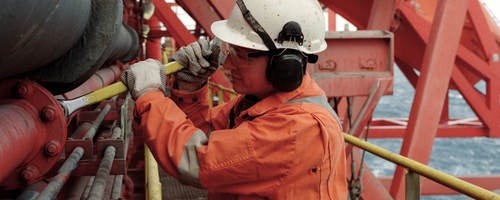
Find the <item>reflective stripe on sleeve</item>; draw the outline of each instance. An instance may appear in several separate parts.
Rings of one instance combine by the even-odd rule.
[[[326,96],[322,95],[319,96],[314,96],[297,99],[292,100],[285,102],[288,103],[298,103],[303,102],[315,104],[320,106],[326,109],[337,121],[341,129],[343,128],[341,126],[342,124],[338,116],[331,106],[327,101],[327,100]]]
[[[199,174],[199,164],[197,156],[197,148],[207,143],[208,140],[205,134],[201,130],[197,130],[191,137],[184,146],[184,151],[180,160],[178,168],[179,173],[181,182],[187,184],[194,186],[200,187]]]

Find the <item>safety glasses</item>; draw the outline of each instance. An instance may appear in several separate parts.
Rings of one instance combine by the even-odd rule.
[[[248,60],[251,58],[270,55],[265,51],[257,51],[250,49],[242,47],[236,46],[226,43],[224,43],[225,45],[224,44],[223,54],[228,58],[237,58],[243,60]]]
[[[251,49],[230,45],[232,44],[225,43],[223,52],[226,57],[233,57],[247,61],[251,58],[254,58],[263,56],[267,56],[269,57],[274,56],[278,56],[286,52],[291,49],[276,49],[272,51],[256,51]],[[318,59],[318,56],[314,54],[306,54],[302,52],[298,51],[301,54],[306,58],[309,63],[316,63]]]

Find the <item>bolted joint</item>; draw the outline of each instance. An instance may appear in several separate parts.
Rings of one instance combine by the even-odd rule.
[[[32,165],[28,165],[27,167],[22,170],[21,175],[24,180],[28,182],[33,180],[38,177],[39,173],[37,168],[36,167]]]
[[[47,156],[52,157],[56,156],[59,152],[60,150],[60,146],[58,142],[53,140],[45,144],[45,146],[44,151]]]
[[[42,108],[41,114],[41,118],[44,122],[48,122],[52,121],[56,119],[56,112],[57,112],[54,106],[48,105]]]
[[[16,86],[15,90],[16,92],[16,96],[19,98],[26,98],[30,96],[33,92],[31,86],[25,82],[19,82]]]

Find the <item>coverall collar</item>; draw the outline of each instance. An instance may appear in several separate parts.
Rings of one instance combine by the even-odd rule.
[[[263,114],[267,112],[290,100],[301,98],[309,96],[324,95],[324,93],[318,85],[314,83],[314,81],[311,77],[309,73],[306,73],[303,78],[302,84],[296,89],[289,92],[278,92],[267,97],[261,100],[253,106],[246,110],[240,113],[240,116],[246,114],[252,117],[258,116]]]

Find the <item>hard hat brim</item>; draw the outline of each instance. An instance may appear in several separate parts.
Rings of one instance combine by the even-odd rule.
[[[265,51],[269,50],[263,43],[259,36],[255,32],[248,30],[244,31],[240,30],[235,30],[228,25],[228,20],[215,21],[217,22],[212,23],[211,28],[213,34],[224,42],[238,46],[246,48],[258,50]]]
[[[212,23],[211,28],[213,34],[224,42],[238,46],[246,48],[253,49],[261,51],[267,51],[269,50],[264,44],[258,34],[251,30],[236,30],[229,25],[227,20],[216,21],[216,22]],[[297,49],[305,53],[312,54],[318,53],[326,49],[327,45],[324,39],[319,46],[315,51],[310,51],[309,49],[302,47],[296,47],[293,49]],[[278,48],[288,48],[285,46],[277,45]]]

